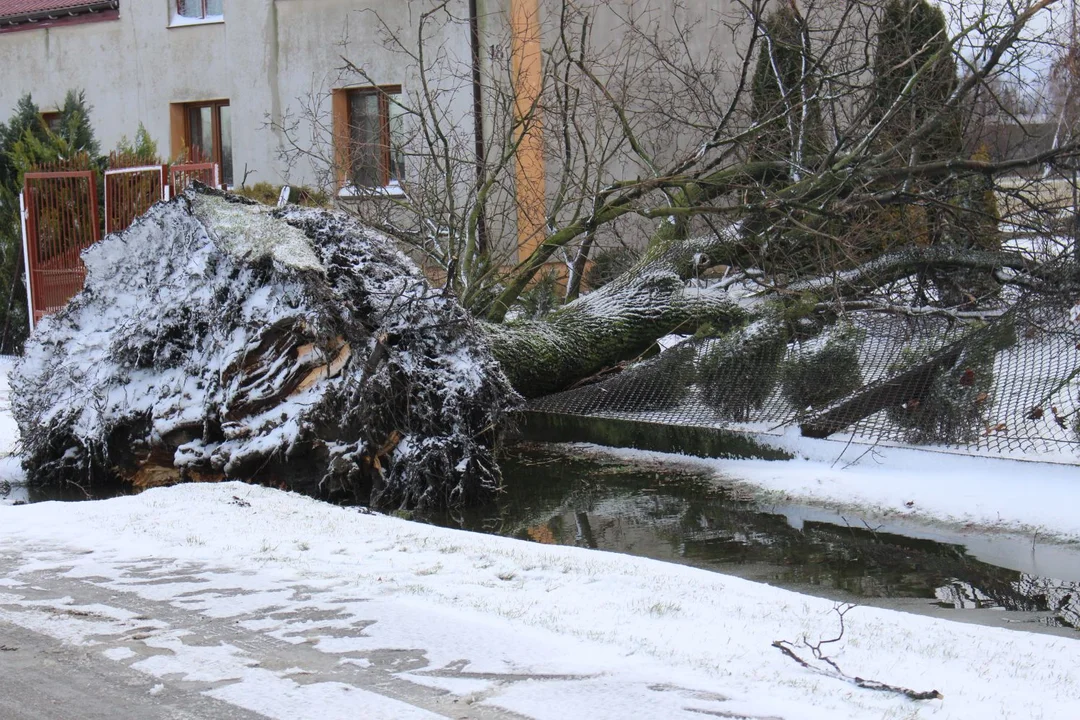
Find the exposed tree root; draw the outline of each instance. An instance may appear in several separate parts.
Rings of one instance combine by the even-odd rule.
[[[124,233],[112,236],[85,253],[88,275],[85,289],[62,312],[41,322],[12,378],[14,412],[21,429],[30,482],[94,486],[118,480],[143,488],[183,481],[252,480],[328,498],[391,507],[439,507],[480,501],[497,491],[500,480],[493,454],[497,426],[517,399],[471,318],[454,300],[431,288],[417,268],[383,237],[342,214],[294,208],[274,210],[201,189],[156,207]]]

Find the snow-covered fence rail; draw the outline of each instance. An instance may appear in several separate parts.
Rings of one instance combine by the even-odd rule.
[[[56,311],[82,288],[86,272],[80,257],[80,252],[100,239],[96,178],[92,170],[75,170],[25,173],[22,204],[25,210],[24,239],[29,287],[31,328],[45,315]]]
[[[134,219],[146,212],[155,202],[165,199],[168,173],[166,165],[156,165],[106,169],[104,182],[105,204],[105,230],[106,234],[123,230],[130,226]]]

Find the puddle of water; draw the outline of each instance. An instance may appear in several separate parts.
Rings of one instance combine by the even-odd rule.
[[[126,493],[114,491],[100,496],[93,496],[74,486],[41,488],[0,480],[0,505],[15,505],[49,501],[79,501],[99,499],[105,499]]]
[[[687,466],[626,464],[623,460],[594,455],[583,457],[570,447],[519,445],[501,460],[508,490],[494,505],[427,518],[436,524],[515,537],[536,542],[578,546],[626,553],[701,567],[834,599],[997,625],[1021,624],[1026,629],[1074,634],[1080,626],[1080,548],[1034,543],[1031,538],[1010,535],[963,532],[840,515],[817,507],[760,504],[748,491],[724,487],[706,470]]]

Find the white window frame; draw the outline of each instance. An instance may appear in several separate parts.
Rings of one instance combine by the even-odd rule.
[[[180,27],[198,25],[215,24],[224,23],[224,14],[212,15],[205,15],[202,17],[194,18],[181,15],[179,11],[179,6],[180,0],[168,0],[170,11],[170,20],[169,27]],[[202,0],[204,14],[207,0]]]
[[[344,186],[340,188],[337,194],[342,198],[365,198],[388,197],[406,197],[406,192],[398,180],[392,179],[388,185],[382,186],[357,186],[348,182]]]

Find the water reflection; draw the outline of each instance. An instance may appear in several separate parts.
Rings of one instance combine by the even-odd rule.
[[[653,463],[629,463],[600,455],[585,455],[569,446],[524,445],[513,448],[501,461],[508,488],[496,503],[457,514],[425,518],[437,524],[515,537],[529,541],[615,551],[708,568],[762,582],[845,601],[859,601],[920,612],[943,608],[976,612],[1000,610],[1050,628],[1080,628],[1080,552],[1056,546],[1038,564],[1030,538],[1002,547],[1001,536],[968,534],[958,543],[909,536],[912,527],[874,527],[861,520],[803,506],[762,504],[749,492],[722,486],[700,467]],[[78,487],[43,490],[0,481],[0,503],[89,499]],[[978,559],[975,555],[1013,566],[1014,570]],[[1037,574],[1041,571],[1068,579],[1059,580]],[[1029,564],[1016,559],[1030,552]]]
[[[713,569],[788,588],[845,599],[910,598],[953,609],[994,609],[1041,614],[1036,620],[1049,626],[1080,627],[1080,583],[1056,580],[993,565],[973,557],[964,545],[910,537],[837,516],[833,522],[807,518],[793,521],[792,508],[761,505],[744,492],[720,486],[700,468],[634,465],[601,456],[584,457],[563,446],[518,446],[502,460],[508,490],[496,504],[460,515],[428,518],[438,524],[500,534],[538,542],[610,550]],[[1080,574],[1080,554],[1075,571]]]
[[[1080,629],[1080,584],[1035,576],[1025,573],[1019,573],[1019,579],[1008,583],[1006,588],[981,588],[970,582],[954,578],[947,584],[936,589],[935,596],[941,606],[957,609],[993,609],[1042,613],[1049,613],[1046,617],[1040,618],[1041,623],[1051,626]]]

